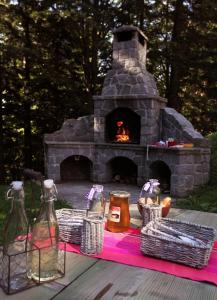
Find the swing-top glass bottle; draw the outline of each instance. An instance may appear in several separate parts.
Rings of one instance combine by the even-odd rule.
[[[43,282],[50,281],[54,279],[58,276],[58,249],[59,231],[58,224],[54,207],[54,202],[57,198],[57,192],[56,187],[52,179],[44,180],[43,187],[43,192],[41,196],[41,205],[39,214],[33,226],[32,237],[32,250],[35,246],[40,249],[40,258],[38,252],[39,251],[32,251],[30,261],[29,277],[39,282]]]
[[[90,212],[90,215],[93,214],[100,216],[104,219],[106,201],[103,192],[103,186],[98,184],[94,184],[96,185],[93,185],[89,193],[88,197],[89,207],[88,211]]]
[[[18,290],[22,288],[26,285],[26,272],[27,268],[26,261],[26,253],[28,246],[28,233],[29,229],[28,222],[24,207],[24,196],[23,181],[13,181],[10,186],[10,188],[7,193],[7,199],[11,201],[11,210],[6,221],[3,231],[3,250],[2,281],[7,278],[9,278],[4,282],[8,285],[8,291],[14,290]]]

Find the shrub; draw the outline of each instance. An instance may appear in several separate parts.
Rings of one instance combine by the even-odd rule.
[[[212,140],[211,141],[211,146],[212,144],[211,151],[210,170],[210,184],[213,185],[217,185],[217,132],[216,132],[209,135],[208,134],[208,139]]]

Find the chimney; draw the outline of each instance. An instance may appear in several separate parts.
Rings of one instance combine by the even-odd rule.
[[[114,37],[113,42],[113,63],[112,65],[113,69],[117,69],[122,68],[129,69],[133,67],[140,67],[141,69],[145,68],[146,64],[147,40],[147,38],[137,27],[128,25],[125,25],[113,30]]]
[[[137,27],[129,25],[124,25],[112,31],[114,35],[113,44],[113,56],[112,69],[108,72],[104,81],[102,92],[102,96],[111,97],[134,97],[138,95],[146,97],[154,97],[159,96],[156,84],[154,78],[146,69],[147,38]]]

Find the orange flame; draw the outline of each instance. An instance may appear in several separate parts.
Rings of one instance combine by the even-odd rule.
[[[115,141],[118,142],[126,142],[130,141],[129,131],[128,129],[123,127],[122,125],[124,124],[123,121],[119,121],[115,124],[118,126],[117,133],[115,137]]]

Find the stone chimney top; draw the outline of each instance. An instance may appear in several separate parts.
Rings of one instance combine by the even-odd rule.
[[[107,96],[127,96],[142,95],[149,97],[158,96],[158,93],[155,81],[153,77],[146,69],[147,38],[143,32],[138,28],[134,26],[130,25],[124,25],[120,27],[113,30],[114,39],[113,40],[113,54],[112,69],[107,74],[103,86],[102,95]]]
[[[138,28],[134,26],[130,25],[125,25],[113,30],[114,39],[113,40],[113,68],[125,67],[127,68],[131,66],[140,66],[141,68],[145,68],[146,61],[147,43],[147,38],[143,32]]]
[[[132,25],[123,25],[117,28],[113,29],[113,31],[112,31],[115,36],[117,33],[124,32],[138,32],[139,36],[140,34],[147,42],[148,38],[145,35],[139,28]]]

